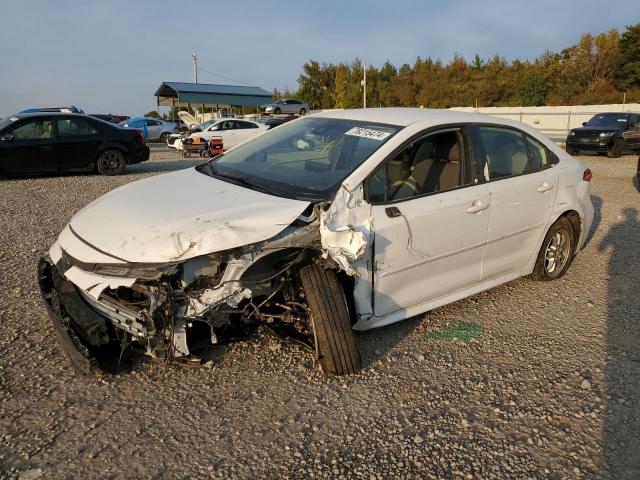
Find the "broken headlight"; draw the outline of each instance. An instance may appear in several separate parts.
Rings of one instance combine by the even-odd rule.
[[[100,275],[133,278],[139,278],[149,280],[157,279],[163,275],[175,273],[177,270],[177,264],[146,265],[126,264],[98,264],[93,267],[93,272]]]

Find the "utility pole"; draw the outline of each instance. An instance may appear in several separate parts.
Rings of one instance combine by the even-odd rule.
[[[361,83],[363,86],[363,108],[367,109],[367,101],[366,82],[366,63],[365,61],[363,65],[364,69],[363,71],[364,73],[364,77]]]
[[[193,68],[193,77],[194,83],[198,84],[198,79],[197,60],[197,55],[194,51],[192,54]]]

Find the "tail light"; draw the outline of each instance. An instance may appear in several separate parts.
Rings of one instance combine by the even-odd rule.
[[[587,168],[587,169],[584,170],[583,175],[583,181],[590,182],[592,178],[592,174],[591,170]]]

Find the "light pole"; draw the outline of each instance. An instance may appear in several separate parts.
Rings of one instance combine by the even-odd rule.
[[[194,83],[198,84],[198,80],[197,63],[197,55],[194,51],[192,54],[193,68],[193,75]]]

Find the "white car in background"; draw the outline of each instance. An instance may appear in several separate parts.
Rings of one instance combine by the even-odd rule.
[[[228,332],[254,322],[296,333],[296,338],[306,344],[324,370],[334,374],[354,374],[360,367],[360,355],[352,330],[367,330],[403,320],[528,274],[535,280],[554,280],[563,276],[588,237],[594,214],[590,193],[591,172],[581,160],[573,158],[534,128],[509,119],[445,110],[388,108],[325,112],[293,121],[198,166],[129,183],[94,201],[75,215],[39,266],[40,287],[65,350],[79,370],[88,371],[111,351],[116,361],[129,346],[160,358],[180,357],[197,360],[204,345],[211,349]]]
[[[199,124],[194,117],[186,112],[179,112],[179,116],[185,123],[190,130],[197,129],[186,136],[193,138],[198,137],[208,141],[214,137],[218,137],[222,138],[223,144],[223,148],[227,150],[246,141],[256,137],[267,131],[269,127],[263,124],[248,120],[231,118],[221,118],[207,125]],[[173,135],[168,142],[168,147],[182,150],[182,136],[178,135]],[[204,126],[204,128],[197,128]]]

